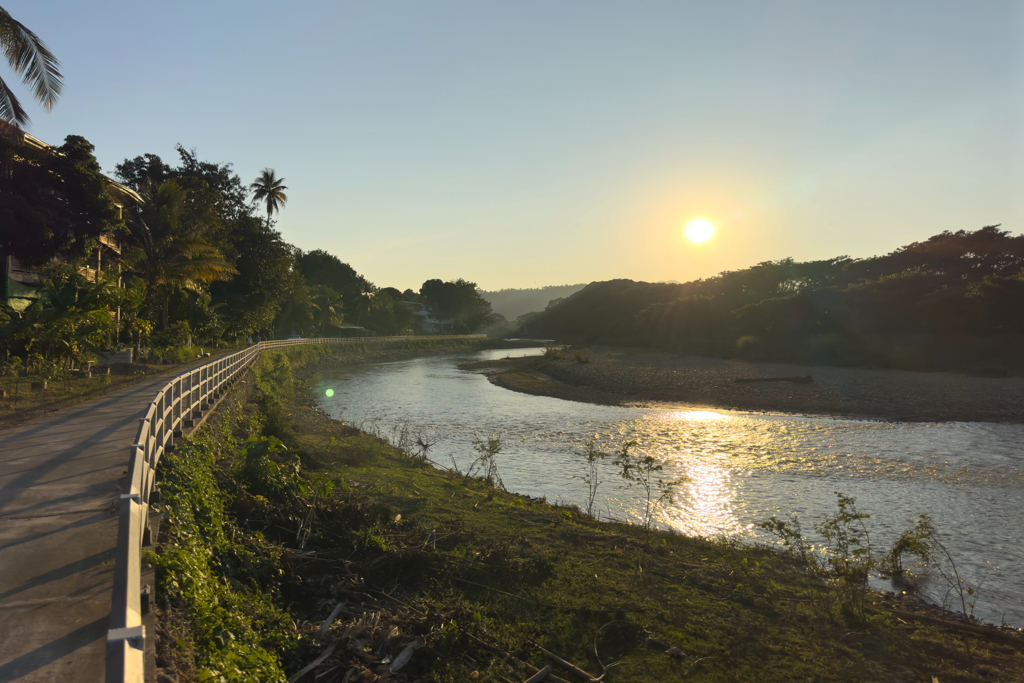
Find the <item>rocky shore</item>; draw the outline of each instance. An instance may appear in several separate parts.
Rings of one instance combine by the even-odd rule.
[[[522,392],[607,405],[686,405],[746,411],[856,417],[910,422],[961,421],[1024,423],[1024,377],[979,377],[949,373],[929,373],[884,369],[868,369],[789,365],[675,355],[627,349],[594,348],[587,363],[576,363],[568,353],[566,359],[532,358],[509,359],[465,366],[485,371],[494,384]],[[809,376],[811,383],[773,382],[735,382],[739,379]]]

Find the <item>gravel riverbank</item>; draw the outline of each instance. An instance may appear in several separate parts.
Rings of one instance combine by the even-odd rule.
[[[916,422],[961,421],[1024,423],[1024,377],[989,378],[949,373],[933,373],[747,362],[624,349],[590,349],[590,363],[575,363],[571,357],[561,360],[532,357],[474,364],[464,367],[485,370],[493,383],[513,390],[580,401],[612,405],[684,405],[748,411],[827,415]],[[735,379],[801,376],[811,375],[811,384],[783,382],[759,383],[736,383]]]

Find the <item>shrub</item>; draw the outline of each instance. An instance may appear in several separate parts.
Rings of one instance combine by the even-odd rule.
[[[545,344],[544,358],[562,359],[565,357],[566,347],[549,344]]]
[[[754,359],[758,357],[760,344],[756,336],[746,335],[738,338],[736,342],[736,353],[740,358],[749,359]]]
[[[488,485],[498,488],[504,488],[503,483],[498,473],[496,457],[502,449],[500,436],[495,435],[484,440],[478,437],[474,438],[473,448],[477,453],[477,457],[471,464],[466,473],[466,477],[481,476]]]

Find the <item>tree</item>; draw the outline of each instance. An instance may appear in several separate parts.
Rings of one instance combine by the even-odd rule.
[[[59,62],[46,46],[33,32],[17,21],[4,9],[0,6],[0,49],[7,58],[12,69],[33,92],[35,99],[50,112],[62,91],[63,77],[58,70]],[[2,79],[0,79],[0,120],[22,127],[26,127],[31,120],[14,94]]]
[[[127,159],[115,166],[115,175],[122,183],[138,192],[149,184],[158,185],[178,175],[157,155],[148,153],[131,159]]]
[[[211,290],[216,301],[226,303],[224,314],[228,322],[227,333],[229,337],[240,338],[272,330],[274,320],[280,311],[283,294],[282,284],[289,275],[295,262],[292,247],[281,239],[280,234],[268,225],[266,221],[252,214],[229,222],[224,247],[225,255],[239,273],[229,281],[213,283]]]
[[[341,295],[326,286],[320,285],[314,285],[309,288],[310,296],[310,302],[314,310],[313,314],[315,327],[320,336],[325,336],[327,331],[327,325],[339,325],[342,321],[342,307],[343,301]]]
[[[414,323],[415,315],[410,307],[403,303],[403,295],[398,289],[387,287],[377,290],[374,294],[372,307],[362,319],[362,325],[382,335],[390,335],[399,334],[410,330]]]
[[[266,167],[249,187],[253,192],[252,203],[265,201],[268,218],[286,204],[288,198],[283,191],[289,188],[283,185],[284,178],[277,178],[274,170]]]
[[[61,147],[38,149],[17,141],[13,142],[0,137],[0,150],[10,168],[10,174],[0,175],[0,249],[12,253],[22,263],[29,266],[39,266],[57,256],[72,259],[86,256],[100,236],[113,233],[121,224],[119,213],[109,194],[110,184],[100,172],[99,164],[93,155],[93,145],[80,136],[68,136]]]
[[[461,279],[445,282],[438,279],[427,280],[420,289],[420,298],[432,308],[440,316],[452,319],[455,333],[470,333],[489,323],[492,318],[491,304],[481,297],[477,284]]]
[[[130,215],[125,236],[131,248],[128,258],[131,269],[146,283],[146,298],[152,302],[159,295],[162,300],[162,328],[168,329],[170,295],[176,290],[200,292],[205,284],[215,281],[228,279],[237,272],[224,258],[220,251],[209,242],[206,233],[210,225],[193,214],[183,220],[189,192],[172,179],[156,187],[150,186],[143,189],[145,203]]]
[[[358,319],[360,315],[360,303],[364,294],[375,290],[373,284],[360,275],[348,264],[341,262],[339,258],[323,250],[316,250],[298,255],[297,266],[310,286],[323,285],[340,294],[343,300],[344,314],[350,319]]]
[[[119,291],[116,278],[112,274],[97,282],[89,281],[72,265],[53,262],[42,273],[43,281],[38,298],[9,324],[0,329],[0,348],[28,357],[34,355],[41,360],[66,366],[70,361],[83,362],[89,354],[109,347],[115,333],[115,322],[110,313],[112,305],[116,304]]]
[[[310,289],[301,273],[295,269],[291,269],[279,284],[281,292],[280,311],[274,322],[275,335],[279,337],[286,337],[293,333],[303,336],[309,335],[314,329],[314,307],[311,297]]]

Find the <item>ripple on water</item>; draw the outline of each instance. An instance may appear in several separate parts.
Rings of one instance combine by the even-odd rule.
[[[578,505],[586,496],[580,452],[589,439],[609,453],[634,440],[640,453],[654,455],[664,469],[659,474],[678,482],[671,500],[658,517],[658,523],[692,535],[758,539],[751,523],[768,516],[798,514],[806,520],[819,519],[833,510],[837,490],[857,497],[858,508],[873,515],[870,525],[874,547],[887,547],[913,517],[929,512],[971,586],[978,587],[976,615],[1024,626],[1024,577],[1009,569],[1024,565],[1024,552],[1019,545],[1018,522],[1024,515],[1024,426],[968,423],[919,424],[751,414],[703,410],[669,410],[600,406],[525,395],[495,387],[481,375],[456,369],[464,357],[446,357],[361,366],[323,377],[320,406],[330,414],[389,436],[406,429],[427,431],[441,442],[432,450],[436,461],[466,466],[473,458],[473,436],[501,433],[504,447],[498,461],[502,477],[509,489]],[[598,505],[602,518],[642,520],[644,499],[625,485],[609,458],[601,463]],[[505,350],[478,354],[474,359],[503,358]],[[934,586],[934,597],[941,602],[942,586]],[[323,396],[327,388],[334,388],[334,397]]]

